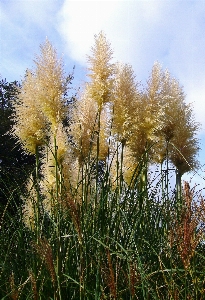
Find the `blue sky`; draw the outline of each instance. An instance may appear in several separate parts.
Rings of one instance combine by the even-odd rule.
[[[62,54],[65,65],[65,69],[69,74],[75,64],[74,85],[78,86],[82,81],[86,72],[86,57],[93,43],[93,35],[103,30],[111,43],[114,53],[114,60],[129,63],[133,66],[138,81],[146,82],[154,62],[159,61],[164,68],[168,68],[172,75],[176,77],[184,87],[187,102],[193,103],[196,120],[201,123],[201,130],[199,134],[201,141],[201,149],[199,159],[201,163],[205,164],[205,57],[204,53],[205,47],[205,0],[198,0],[192,1],[182,0],[112,0],[95,0],[89,1],[82,0],[0,0],[0,76],[10,81],[22,79],[27,68],[33,68],[35,55],[39,53],[39,45],[43,43],[47,36],[58,52],[60,57]],[[193,183],[202,181],[196,174],[193,179]],[[202,166],[201,177],[205,175]],[[190,175],[184,178],[189,179]]]

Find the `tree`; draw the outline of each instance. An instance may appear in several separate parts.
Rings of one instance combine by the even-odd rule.
[[[22,189],[22,185],[31,169],[34,167],[34,157],[25,153],[21,147],[17,142],[17,139],[10,134],[13,126],[13,122],[11,118],[13,113],[13,106],[17,99],[19,92],[20,84],[16,81],[8,83],[5,78],[0,81],[0,117],[1,121],[0,128],[0,204],[4,208],[5,204],[7,203],[8,199],[15,198],[16,202],[19,203],[19,199],[18,195],[19,189]]]

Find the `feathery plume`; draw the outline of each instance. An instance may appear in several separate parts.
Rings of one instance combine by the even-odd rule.
[[[137,84],[135,81],[135,77],[134,72],[131,66],[127,64],[123,65],[124,64],[117,63],[115,70],[115,80],[113,86],[113,105],[114,109],[112,126],[113,132],[117,134],[117,139],[121,142],[125,143],[126,140],[129,139],[130,135],[133,134],[133,120],[137,114],[136,107],[137,98],[139,97],[139,93],[137,90]]]
[[[26,76],[22,84],[22,88],[20,90],[19,99],[14,104],[14,108],[15,112],[13,115],[14,124],[12,134],[18,137],[25,151],[35,154],[37,146],[42,146],[45,141],[46,133],[46,121],[44,116],[40,108],[38,100],[37,86],[37,82],[36,78],[31,71],[27,71]]]
[[[69,145],[66,130],[62,124],[58,124],[56,131],[56,135],[54,139],[50,139],[49,146],[44,148],[44,157],[42,166],[41,171],[42,175],[41,186],[41,191],[45,197],[43,201],[44,208],[47,212],[52,213],[55,207],[60,204],[67,193],[72,195],[72,190],[76,189],[79,178],[79,166],[77,160],[73,157],[73,153]]]
[[[78,100],[73,111],[72,122],[70,126],[70,134],[73,139],[73,146],[72,148],[76,156],[79,160],[80,165],[84,161],[89,157],[94,157],[96,154],[96,145],[97,135],[99,131],[100,150],[99,151],[99,160],[105,160],[107,156],[108,150],[109,124],[109,116],[107,112],[109,108],[105,105],[101,111],[100,118],[100,127],[98,130],[97,118],[98,120],[99,114],[97,104],[90,96],[89,90],[89,86],[86,86],[84,93],[81,96],[80,100]]]
[[[175,131],[175,135],[173,136],[172,143],[170,146],[170,158],[172,162],[176,167],[180,174],[183,174],[198,167],[199,164],[197,159],[197,155],[200,148],[199,146],[199,142],[197,137],[197,133],[199,128],[199,124],[193,119],[193,111],[190,105],[185,104],[180,107],[179,113],[179,123]]]
[[[32,176],[31,176],[28,181],[27,188],[27,193],[26,197],[23,198],[23,205],[22,209],[23,217],[23,221],[26,227],[30,229],[32,231],[34,231],[36,225],[36,221],[37,203],[37,192],[34,185],[34,180]]]
[[[93,147],[93,144],[96,133],[97,127],[97,118],[98,112],[97,103],[93,101],[93,100],[90,96],[89,90],[89,86],[86,86],[84,93],[81,96],[80,100],[78,100],[73,110],[73,114],[72,121],[70,128],[70,133],[73,138],[73,151],[81,164],[90,154]]]
[[[109,61],[111,61],[113,52],[112,51],[110,45],[105,36],[101,31],[98,35],[95,35],[95,43],[91,50],[91,54],[88,58],[89,67],[88,70],[90,71],[89,76],[91,80],[89,83],[90,89],[89,87],[90,97],[98,104],[99,112],[104,104],[110,101],[112,86],[113,64]]]
[[[36,67],[35,74],[36,72],[37,85],[38,101],[43,113],[51,125],[53,132],[55,132],[58,123],[60,123],[65,117],[66,110],[65,105],[64,95],[67,90],[67,85],[68,83],[64,73],[62,61],[58,59],[56,51],[48,40],[47,38],[45,44],[40,46],[41,54],[37,56],[35,61]]]
[[[41,55],[36,57],[35,63],[36,67],[33,71],[27,71],[25,79],[20,90],[19,100],[14,105],[15,113],[13,117],[15,125],[14,124],[13,132],[21,141],[25,149],[32,153],[36,153],[36,147],[43,144],[47,135],[48,125],[51,125],[52,131],[55,135],[58,125],[65,117],[66,112],[64,96],[67,90],[68,80],[64,74],[62,62],[57,57],[57,53],[48,40],[46,40],[45,44],[40,47],[41,51]]]

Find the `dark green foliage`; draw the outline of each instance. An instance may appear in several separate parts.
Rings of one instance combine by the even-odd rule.
[[[17,99],[18,93],[19,83],[15,81],[10,83],[2,79],[0,82],[0,121],[1,119],[0,128],[0,211],[3,209],[10,198],[15,198],[16,201],[19,202],[19,198],[18,191],[20,186],[22,190],[23,183],[26,179],[29,173],[33,168],[35,164],[35,161],[33,156],[24,153],[17,141],[10,133],[12,126],[12,121],[11,117],[13,112],[12,105]]]

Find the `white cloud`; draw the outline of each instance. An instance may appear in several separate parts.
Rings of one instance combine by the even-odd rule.
[[[122,2],[112,1],[65,1],[65,2],[59,15],[59,19],[60,23],[59,29],[67,43],[69,53],[72,58],[82,63],[85,63],[86,57],[93,42],[94,35],[98,33],[102,30],[106,32],[109,35],[112,30],[117,19],[116,14]],[[113,20],[113,24],[111,26],[110,22],[111,18]]]
[[[204,71],[205,59],[204,51],[205,47],[205,39],[204,35],[205,27],[204,17],[205,9],[205,1],[161,1],[151,0],[131,1],[127,0],[123,1],[74,1],[66,0],[62,8],[58,17],[59,21],[59,31],[67,44],[67,51],[71,57],[82,64],[86,63],[86,54],[88,54],[94,40],[94,35],[101,30],[105,32],[114,50],[114,59],[132,64],[138,79],[144,81],[148,76],[154,62],[157,60],[161,62],[164,68],[168,68],[170,71],[180,82],[184,86],[188,101],[194,102],[196,117],[202,124],[202,127],[205,133],[205,119],[202,112],[205,111],[204,90],[205,75]]]
[[[93,43],[94,34],[96,34],[103,30],[112,44],[117,60],[120,60],[132,63],[134,58],[136,59],[138,51],[142,47],[137,42],[143,39],[145,26],[151,26],[159,20],[160,16],[160,10],[165,6],[158,1],[129,1],[124,0],[120,1],[108,1],[104,0],[86,1],[88,0],[74,1],[66,0],[59,14],[59,30],[65,40],[66,40],[69,54],[72,58],[84,64],[86,60],[86,54],[88,54],[90,48]],[[135,55],[132,57],[133,47],[135,50]]]

